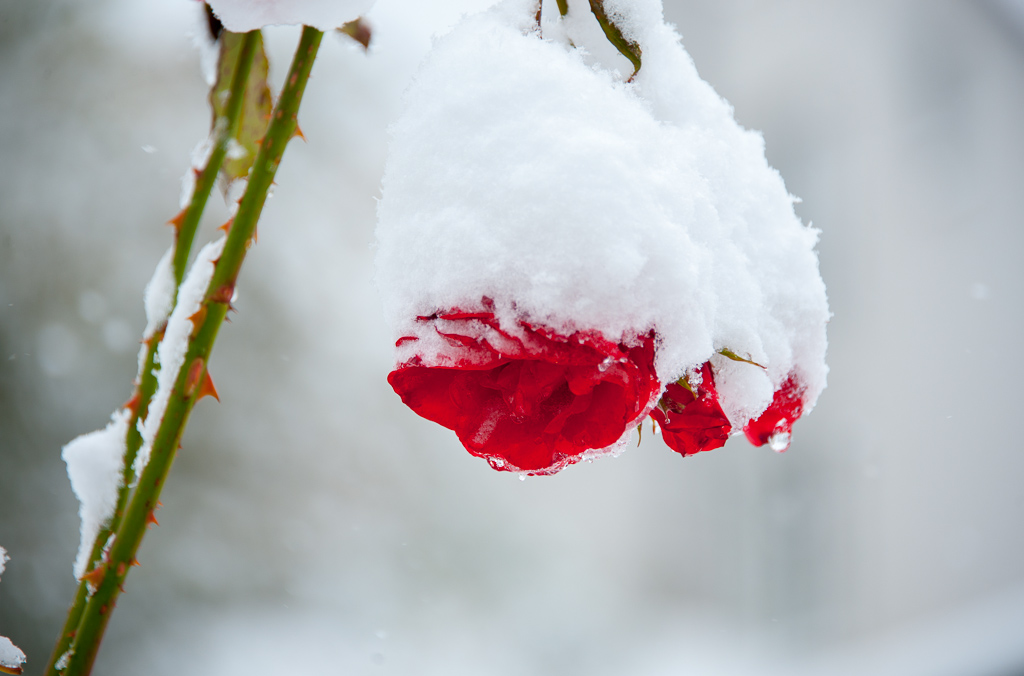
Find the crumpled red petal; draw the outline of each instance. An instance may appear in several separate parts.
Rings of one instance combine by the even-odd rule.
[[[676,383],[669,384],[658,405],[651,413],[661,429],[662,437],[668,446],[684,456],[723,447],[732,429],[729,421],[720,405],[710,364],[706,362],[701,369],[701,383],[693,387],[695,393]]]
[[[653,331],[630,344],[617,344],[593,332],[578,332],[565,336],[522,320],[514,333],[501,327],[493,312],[454,310],[417,319],[431,323],[458,353],[451,367],[427,367],[418,356],[406,361],[389,374],[388,381],[404,403],[421,416],[453,430],[470,453],[486,459],[496,469],[548,475],[580,460],[587,451],[613,445],[646,411],[660,387],[654,369],[655,338]],[[482,325],[495,330],[497,340],[489,341],[481,337]],[[399,345],[416,339],[406,336]]]
[[[773,400],[764,413],[756,419],[749,422],[743,429],[747,438],[754,446],[770,445],[772,449],[780,452],[786,450],[790,443],[792,425],[801,417],[804,408],[803,390],[794,375],[790,376],[774,394]]]

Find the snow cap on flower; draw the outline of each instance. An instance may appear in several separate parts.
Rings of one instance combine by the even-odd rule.
[[[312,26],[323,31],[335,29],[350,21],[354,20],[370,9],[374,0],[206,0],[224,27],[233,32],[245,32],[258,29],[268,25],[287,25],[302,24]]]
[[[436,42],[407,93],[404,113],[394,125],[378,211],[377,281],[394,338],[419,337],[398,347],[399,367],[413,356],[436,363],[458,360],[460,347],[435,336],[417,318],[457,308],[476,308],[482,298],[493,298],[502,325],[523,322],[566,336],[589,331],[615,344],[654,332],[657,343],[655,366],[658,383],[671,383],[710,361],[720,405],[735,431],[763,413],[789,378],[800,382],[802,410],[810,410],[825,384],[825,326],[829,313],[815,251],[817,231],[800,223],[780,175],[765,162],[763,137],[736,124],[730,106],[700,77],[674,30],[663,22],[659,0],[605,0],[607,13],[642,52],[642,66],[636,74],[608,45],[585,0],[574,0],[565,19],[548,10],[539,31],[534,0],[509,0],[464,21]],[[722,358],[723,348],[762,366]]]

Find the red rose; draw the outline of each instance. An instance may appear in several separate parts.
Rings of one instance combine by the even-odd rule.
[[[594,332],[578,331],[566,336],[520,319],[514,327],[501,327],[488,298],[484,300],[485,311],[469,312],[457,309],[417,319],[429,323],[451,348],[442,355],[415,355],[390,372],[388,382],[415,413],[454,431],[469,452],[488,461],[496,469],[549,475],[582,459],[585,453],[613,445],[644,415],[660,388],[654,369],[654,332],[637,338],[635,343],[615,343]],[[411,336],[400,339],[397,346],[420,338]]]
[[[651,413],[661,429],[662,437],[670,448],[685,456],[722,447],[725,443],[731,431],[731,424],[720,406],[710,363],[705,363],[700,370],[701,382],[695,385],[669,384],[658,405]]]
[[[772,402],[760,417],[747,423],[743,430],[747,438],[755,447],[767,444],[777,452],[785,451],[790,445],[792,424],[803,414],[803,389],[798,384],[794,376],[790,376],[775,393]]]

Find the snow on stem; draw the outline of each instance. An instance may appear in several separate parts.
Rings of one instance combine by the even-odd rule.
[[[54,670],[66,676],[80,676],[90,672],[109,618],[148,525],[152,523],[159,496],[194,403],[207,391],[202,385],[207,382],[206,365],[219,329],[229,309],[236,279],[287,143],[295,135],[297,114],[312,65],[315,59],[323,33],[305,26],[283,89],[252,169],[249,181],[204,295],[200,309],[192,318],[195,328],[191,335],[163,416],[152,443],[151,456],[142,473],[118,528],[113,543],[92,579],[96,591],[87,600],[72,643],[67,650],[58,652],[54,658],[65,668]]]
[[[0,635],[0,673],[9,674],[22,674],[23,671],[22,666],[26,660],[25,654],[6,637]],[[4,572],[6,563],[9,559],[4,548],[0,545],[0,575]]]
[[[169,223],[175,226],[172,262],[175,289],[180,285],[197,227],[221,165],[224,160],[230,140],[237,132],[244,100],[244,93],[254,56],[260,39],[256,31],[245,35],[242,47],[231,82],[228,102],[222,123],[216,127],[217,133],[214,147],[204,168],[199,174],[188,206]],[[146,418],[150,401],[156,389],[157,379],[154,369],[157,348],[162,338],[167,316],[173,308],[173,304],[162,319],[155,318],[160,326],[147,329],[133,394],[122,409],[131,412],[127,427],[124,462],[116,507],[109,522],[100,528],[93,543],[86,570],[97,571],[110,536],[117,531],[126,508],[133,477],[133,462],[142,442],[137,422]],[[75,635],[89,594],[89,581],[82,578],[44,676],[54,676],[61,671],[56,666],[62,656],[68,651]]]

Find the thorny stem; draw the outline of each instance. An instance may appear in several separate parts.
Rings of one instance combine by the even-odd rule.
[[[180,285],[184,277],[185,268],[198,224],[227,153],[229,141],[237,135],[245,99],[244,95],[249,74],[260,39],[259,30],[247,33],[243,42],[235,71],[232,78],[229,102],[224,117],[214,121],[216,140],[207,163],[197,177],[191,202],[181,216],[180,222],[176,222],[176,245],[173,264],[176,285]]]
[[[226,155],[228,142],[237,132],[244,100],[244,92],[258,41],[258,31],[247,34],[232,77],[228,106],[223,120],[215,130],[216,141],[206,165],[198,176],[189,205],[174,221],[175,231],[173,268],[177,287],[181,283],[197,227],[221,165]],[[137,422],[145,419],[157,382],[154,366],[156,351],[163,334],[163,327],[145,340],[146,354],[141,370],[137,375],[134,392],[126,407],[131,410],[126,437],[126,449],[117,505],[109,523],[101,528],[93,544],[87,570],[91,570],[100,563],[104,548],[111,534],[117,531],[128,502],[130,484],[133,477],[133,462],[142,442]],[[82,579],[68,613],[44,676],[58,675],[57,663],[62,655],[69,649],[76,634],[88,596],[88,583]]]
[[[234,285],[288,140],[295,134],[297,113],[323,33],[305,26],[284,87],[251,171],[249,181],[206,292],[186,354],[176,378],[168,405],[153,442],[150,459],[142,474],[119,527],[113,544],[106,556],[104,573],[86,605],[74,639],[64,676],[82,676],[90,672],[109,618],[157,503],[192,408],[201,394],[201,388],[194,386],[194,378],[206,379],[206,364],[218,332],[229,308]]]

